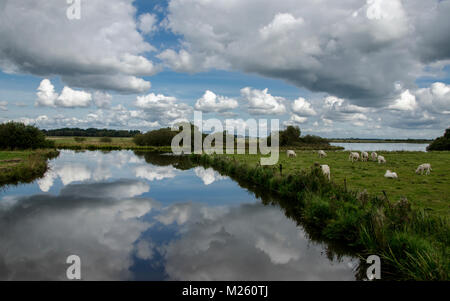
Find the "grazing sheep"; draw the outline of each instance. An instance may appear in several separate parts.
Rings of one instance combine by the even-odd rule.
[[[366,152],[361,152],[361,161],[368,161],[369,158],[369,154]]]
[[[351,152],[349,156],[349,160],[353,161],[351,162],[358,161],[360,157],[359,153],[355,152]]]
[[[378,156],[378,162],[379,164],[384,163],[386,163],[386,161],[384,157],[385,156]]]
[[[319,158],[326,157],[327,157],[327,154],[324,152],[326,151],[320,150],[318,151],[319,157]]]
[[[378,155],[376,152],[372,152],[371,155],[371,157],[373,161],[377,161]]]
[[[426,171],[426,175],[429,175],[432,170],[431,168],[431,164],[427,163],[425,163],[420,165],[419,165],[417,169],[416,170],[416,174],[418,174],[420,173],[422,176],[425,170]]]
[[[330,167],[327,165],[322,165],[320,166],[324,175],[324,176],[328,178],[329,181],[330,179]]]
[[[293,157],[297,157],[296,153],[294,152],[296,151],[291,150],[287,150],[287,157],[289,158]]]
[[[397,179],[398,178],[397,173],[393,172],[392,172],[389,170],[387,170],[384,176],[384,177],[389,178]]]

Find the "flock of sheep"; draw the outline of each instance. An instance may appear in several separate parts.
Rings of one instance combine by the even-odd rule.
[[[367,152],[363,151],[361,155],[357,152],[350,152],[349,159],[352,163],[359,160],[367,162],[369,159],[369,155]],[[416,170],[416,174],[420,174],[423,175],[424,171],[428,176],[432,170],[431,168],[431,164],[425,163],[418,166]],[[371,157],[372,161],[378,161],[378,164],[385,164],[386,160],[383,156],[379,155],[375,152],[371,152]],[[331,176],[330,167],[327,165],[320,165],[322,171],[325,176],[330,180]],[[397,179],[398,177],[397,173],[387,170],[384,177],[389,178]],[[295,157],[297,156],[294,150],[287,150],[287,158]],[[326,152],[322,150],[318,151],[319,158],[323,158],[327,156]]]

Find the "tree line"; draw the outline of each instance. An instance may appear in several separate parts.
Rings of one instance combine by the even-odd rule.
[[[290,146],[299,146],[307,144],[322,145],[329,145],[328,139],[311,135],[301,136],[301,131],[299,127],[289,126],[284,130],[279,131],[279,144],[281,147]],[[181,131],[172,131],[171,128],[161,128],[161,129],[150,131],[143,134],[139,134],[134,137],[134,142],[140,146],[170,146],[173,138]],[[194,131],[199,131],[191,123],[192,143],[194,140]],[[226,141],[227,132],[223,132],[223,141]],[[202,140],[208,135],[202,133]],[[271,142],[271,137],[268,138],[268,146]],[[235,140],[238,138],[235,134]]]
[[[62,129],[45,130],[41,130],[45,135],[51,137],[69,137],[67,136],[74,137],[133,137],[141,133],[140,131],[136,130],[122,130],[102,129],[90,128],[86,129],[74,128],[60,128]]]

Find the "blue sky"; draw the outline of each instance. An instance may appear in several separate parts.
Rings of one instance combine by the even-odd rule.
[[[77,127],[98,127],[149,130],[184,120],[192,120],[194,110],[203,111],[205,118],[234,119],[279,119],[281,126],[298,125],[304,133],[332,137],[418,138],[439,136],[449,124],[450,106],[450,48],[449,25],[450,1],[355,1],[325,4],[288,0],[275,2],[249,0],[237,2],[221,0],[213,1],[188,0],[150,1],[112,0],[80,1],[80,19],[69,19],[66,13],[69,6],[59,1],[37,1],[30,5],[25,1],[1,0],[0,20],[0,122],[14,120],[36,125],[42,128]]]

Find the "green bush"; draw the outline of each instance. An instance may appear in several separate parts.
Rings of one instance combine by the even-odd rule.
[[[312,135],[308,135],[301,137],[301,129],[297,126],[289,126],[284,130],[279,132],[279,146],[284,147],[289,146],[293,147],[297,147],[307,145],[325,145],[329,146],[329,142],[327,139],[317,136]],[[271,145],[271,135],[268,139],[268,144]]]
[[[140,146],[170,146],[171,144],[172,139],[177,135],[177,132],[173,131],[172,132],[170,128],[164,128],[156,130],[147,132],[148,133],[136,135],[133,139],[136,144]]]
[[[0,124],[0,149],[26,149],[49,148],[54,148],[54,142],[47,140],[43,132],[38,129],[37,127],[16,122],[7,122],[9,123]]]
[[[101,139],[100,137],[100,142],[105,143],[110,143],[112,142],[112,138],[108,137],[102,137]]]
[[[156,130],[150,131],[144,134],[140,134],[136,135],[133,139],[134,143],[139,146],[171,146],[172,140],[176,135],[180,133],[181,128],[185,126],[191,126],[191,144],[194,145],[194,133],[196,132],[202,136],[202,142],[206,135],[198,132],[194,125],[185,124],[180,126],[178,131],[174,131],[170,128],[163,128]]]
[[[80,143],[85,141],[87,139],[83,137],[74,137],[74,139],[75,141]]]
[[[446,129],[444,136],[438,138],[434,141],[427,147],[427,151],[439,151],[450,150],[450,128]]]

